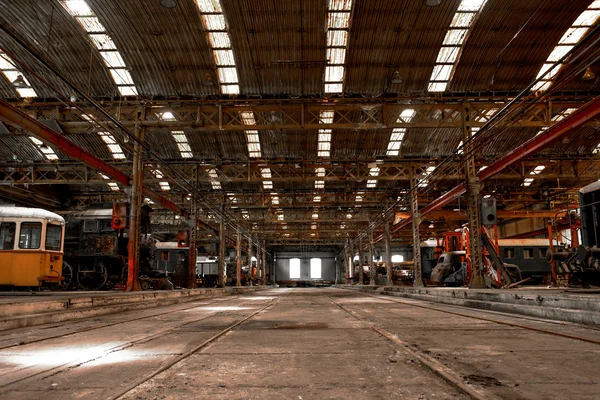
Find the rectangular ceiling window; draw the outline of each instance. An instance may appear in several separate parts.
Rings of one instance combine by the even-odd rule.
[[[460,52],[468,34],[474,23],[478,14],[484,6],[487,0],[462,0],[457,10],[449,27],[437,57],[435,65],[429,81],[428,90],[431,92],[445,92],[452,77],[460,58]]]
[[[570,28],[563,35],[556,46],[548,57],[546,61],[542,66],[537,75],[538,82],[532,87],[531,91],[538,91],[542,92],[548,90],[551,86],[554,80],[564,65],[564,62],[558,64],[554,67],[551,66],[559,61],[570,52],[573,48],[588,32],[592,26],[594,26],[600,17],[600,1],[597,0],[590,3],[587,9],[581,13]]]
[[[348,43],[348,38],[351,20],[353,0],[329,0],[327,8],[327,28],[326,39],[327,47],[326,52],[327,62],[325,70],[324,85],[324,93],[336,94],[343,93],[344,89],[343,85],[345,76],[345,66],[346,54]]]
[[[240,93],[238,76],[234,54],[231,43],[231,39],[229,34],[225,17],[223,13],[221,4],[219,0],[195,0],[200,13],[204,29],[206,31],[208,42],[211,47],[217,70],[217,74],[220,84],[220,90],[222,94],[231,94],[235,95]]]
[[[258,131],[256,130],[253,129],[245,131],[248,153],[250,158],[262,158],[261,146]],[[256,123],[254,113],[251,111],[244,111],[239,113],[242,123],[247,126],[251,127],[257,124]]]
[[[98,134],[103,141],[107,146],[112,155],[113,159],[124,159],[126,158],[121,147],[118,143],[115,138],[111,133],[107,132],[98,132]]]
[[[8,81],[14,86],[16,91],[20,97],[26,98],[33,97],[37,97],[37,94],[27,79],[17,68],[15,63],[10,59],[8,55],[0,51],[0,70],[5,76]]]
[[[138,96],[138,91],[130,74],[125,68],[127,67],[125,61],[118,51],[116,45],[103,25],[85,0],[62,0],[62,4],[65,9],[81,26],[87,33],[91,43],[99,52],[107,68],[108,68],[121,96]]]
[[[48,160],[54,161],[59,159],[58,158],[58,157],[54,150],[40,140],[30,135],[30,139],[36,147],[41,154]]]

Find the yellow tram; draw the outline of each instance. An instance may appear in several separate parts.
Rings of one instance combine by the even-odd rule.
[[[45,283],[62,283],[62,266],[65,220],[59,215],[42,209],[34,208],[0,206],[0,286],[40,286]]]

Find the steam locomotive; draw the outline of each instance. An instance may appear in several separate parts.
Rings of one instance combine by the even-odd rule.
[[[127,277],[128,242],[127,229],[114,229],[113,224],[113,208],[98,208],[79,212],[69,213],[64,216],[66,222],[63,269],[71,270],[72,280],[64,283],[69,287],[78,287],[85,290],[109,289],[117,285],[125,284]],[[150,269],[154,253],[154,241],[149,232],[151,208],[145,205],[142,209],[142,234],[140,240],[140,271]],[[122,217],[123,227],[125,228],[126,211]]]

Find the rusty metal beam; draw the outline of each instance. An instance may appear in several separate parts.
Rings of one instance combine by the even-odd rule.
[[[577,111],[555,124],[549,129],[516,148],[509,154],[493,163],[484,170],[478,173],[478,176],[481,181],[489,179],[504,169],[515,163],[520,161],[525,158],[534,154],[543,148],[561,138],[572,130],[580,126],[600,114],[600,97],[582,107]],[[444,194],[419,211],[422,216],[451,202],[466,192],[466,184],[463,183]],[[409,225],[411,219],[407,219],[393,227],[395,232]],[[378,236],[378,241],[382,240],[382,236]]]

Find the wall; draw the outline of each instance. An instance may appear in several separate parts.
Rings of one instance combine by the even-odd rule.
[[[276,258],[275,269],[276,267],[275,276],[277,282],[292,280],[289,277],[289,263],[292,258],[300,258],[300,281],[310,281],[310,258],[321,258],[321,280],[330,281],[335,281],[336,268],[335,265],[335,252],[312,252],[308,253],[296,252],[279,252],[275,254]]]

